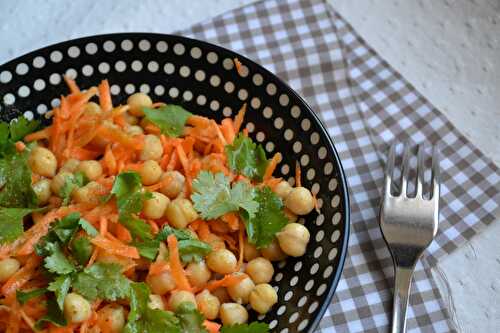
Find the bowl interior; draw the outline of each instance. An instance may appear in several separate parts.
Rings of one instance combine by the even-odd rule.
[[[109,79],[114,104],[124,102],[129,94],[139,91],[147,93],[155,100],[183,105],[189,111],[218,119],[236,114],[243,104],[247,103],[248,110],[245,124],[250,136],[264,147],[269,157],[278,151],[284,156],[275,173],[293,184],[295,164],[298,160],[302,168],[303,184],[316,194],[320,210],[300,219],[311,231],[311,239],[305,256],[275,263],[275,275],[272,284],[277,289],[279,300],[273,311],[257,319],[269,322],[273,332],[312,332],[329,304],[340,276],[347,247],[349,214],[346,184],[339,158],[326,131],[309,107],[294,91],[267,70],[240,55],[211,44],[178,36],[155,34],[112,34],[78,39],[58,44],[27,54],[0,67],[0,119],[7,121],[20,115],[45,119],[42,115],[59,103],[59,96],[69,93],[61,75],[67,75],[76,79],[80,87],[84,88],[98,84],[103,79]],[[237,57],[243,65],[240,71],[236,71],[233,59]]]

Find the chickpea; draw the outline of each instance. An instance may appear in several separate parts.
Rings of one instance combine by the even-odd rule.
[[[32,186],[35,193],[37,197],[39,205],[43,205],[47,203],[51,195],[51,184],[50,180],[46,179],[41,179]]]
[[[290,184],[286,181],[283,180],[275,186],[274,191],[276,195],[283,199],[285,199],[292,190],[292,188]]]
[[[170,182],[168,186],[163,187],[160,191],[167,196],[172,199],[176,198],[182,191],[184,188],[185,181],[185,177],[178,171],[167,171],[162,175],[161,179],[163,179],[167,177],[171,177],[172,181]]]
[[[95,116],[100,115],[100,114],[102,111],[100,107],[97,103],[93,102],[90,102],[85,105],[85,109],[84,109],[87,114]]]
[[[270,310],[273,305],[277,303],[278,299],[276,291],[274,290],[272,286],[266,283],[267,284],[258,284],[250,294],[249,298],[251,307],[257,312],[261,314],[265,314]]]
[[[151,185],[158,182],[159,181],[162,174],[162,170],[160,166],[157,161],[151,160],[146,160],[139,171],[139,174],[141,178],[142,184],[147,185]]]
[[[198,215],[193,206],[190,200],[183,198],[177,198],[169,203],[164,214],[172,226],[179,229],[183,229],[190,223],[197,219]]]
[[[57,160],[54,154],[48,149],[43,147],[38,146],[33,148],[30,154],[28,161],[30,167],[33,172],[37,174],[42,176],[51,178],[55,175],[57,167]]]
[[[199,287],[207,283],[211,277],[211,273],[204,261],[196,262],[189,263],[186,269],[186,273],[190,284],[196,287]]]
[[[236,257],[230,250],[224,249],[219,249],[209,253],[206,259],[208,267],[213,271],[217,273],[224,274],[228,274],[234,272],[236,269],[237,261]]]
[[[142,151],[140,155],[140,159],[144,161],[149,160],[157,160],[161,158],[163,154],[163,147],[160,140],[157,136],[152,134],[149,134],[145,136],[144,141],[144,146]]]
[[[129,111],[133,116],[140,117],[144,116],[144,113],[142,109],[145,107],[152,107],[152,102],[151,98],[147,95],[143,93],[136,93],[132,95],[127,99],[127,103],[130,107]]]
[[[90,180],[95,180],[99,178],[102,174],[102,167],[100,163],[98,161],[94,160],[81,161],[77,169],[77,171],[81,172]]]
[[[286,258],[286,254],[282,251],[276,238],[266,247],[260,249],[262,256],[267,259],[271,261],[280,261],[285,259]]]
[[[314,201],[311,192],[307,189],[303,187],[297,187],[292,189],[288,195],[285,200],[285,206],[289,209],[295,214],[300,215],[305,215],[309,213],[313,210],[314,206]]]
[[[226,288],[222,287],[220,287],[212,291],[212,295],[216,296],[219,300],[221,304],[230,302],[231,300]]]
[[[304,255],[308,243],[310,239],[310,233],[306,227],[298,223],[288,223],[277,235],[278,240],[281,249],[287,254],[291,256],[298,257]]]
[[[139,121],[138,122],[138,118],[134,116],[127,112],[126,111],[123,115],[126,123],[128,123],[130,125],[137,125]]]
[[[63,187],[67,180],[74,176],[73,175],[73,174],[69,172],[65,171],[62,171],[55,175],[51,182],[51,191],[59,196],[61,188]]]
[[[136,125],[132,125],[127,127],[126,128],[127,135],[128,134],[132,136],[139,135],[144,133],[143,129],[139,126]]]
[[[289,222],[296,222],[298,218],[298,216],[292,212],[287,208],[284,208],[283,212],[286,217],[287,217]]]
[[[253,259],[257,258],[259,255],[259,251],[255,246],[255,245],[249,243],[248,240],[245,240],[244,243],[244,257],[245,261],[249,262],[250,261]]]
[[[108,328],[106,332],[113,333],[120,333],[125,325],[125,315],[124,308],[120,305],[115,305],[109,304],[104,307],[98,311],[99,315],[98,318],[100,318],[99,322],[99,326],[101,326],[104,328]]]
[[[146,278],[146,282],[150,287],[153,293],[160,295],[163,295],[172,290],[176,287],[175,281],[169,271],[165,271],[161,273],[153,276],[149,275]]]
[[[11,276],[19,270],[20,266],[20,265],[19,261],[13,258],[7,258],[0,261],[0,282],[4,282],[8,280]]]
[[[196,306],[197,306],[195,295],[191,292],[186,291],[182,290],[180,290],[172,293],[169,300],[169,304],[170,308],[176,311],[177,309],[182,303],[189,302]]]
[[[167,196],[163,195],[162,193],[156,192],[151,192],[152,198],[144,201],[143,211],[146,217],[150,219],[157,219],[161,218],[164,214],[166,208],[170,201]]]
[[[267,259],[262,257],[258,257],[248,262],[245,272],[247,273],[256,284],[267,283],[271,281],[274,274],[274,269],[271,262]]]
[[[76,159],[68,159],[61,167],[59,171],[65,171],[73,173],[76,172],[78,167],[80,163],[80,161]]]
[[[203,290],[203,291],[196,295],[196,299],[197,305],[200,311],[204,316],[207,320],[213,320],[217,318],[219,311],[220,306],[220,302],[218,298],[210,293],[207,289]]]
[[[69,322],[74,323],[78,323],[82,322],[86,320],[91,316],[92,312],[91,306],[89,302],[84,298],[80,295],[76,293],[70,293],[66,295],[64,302],[64,313],[65,317]]]
[[[249,302],[249,296],[255,285],[251,278],[246,274],[237,272],[239,273],[232,273],[235,275],[243,275],[246,277],[238,283],[234,285],[227,287],[227,290],[232,300],[240,304],[245,304]]]
[[[75,202],[80,203],[85,203],[95,205],[100,205],[100,195],[104,192],[104,187],[100,184],[94,181],[92,181],[82,187],[75,189],[72,194],[72,198]]]
[[[165,308],[162,297],[160,295],[150,294],[149,297],[148,307],[152,309],[164,310]]]
[[[242,324],[248,322],[248,313],[246,309],[241,305],[237,303],[225,303],[221,305],[219,313],[221,321],[222,321],[223,325],[229,325]]]

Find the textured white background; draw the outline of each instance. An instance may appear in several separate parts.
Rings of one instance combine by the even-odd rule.
[[[500,160],[500,0],[330,0],[334,6],[375,49],[413,84],[473,142],[498,164]],[[46,1],[26,0],[15,1],[0,0],[0,11],[3,15],[0,24],[0,63],[48,44],[82,36],[111,32],[134,31],[171,32],[252,1],[248,0],[169,0],[75,1],[53,0]],[[439,263],[435,276],[440,280],[443,294],[450,294],[456,309],[455,319],[463,332],[500,332],[500,326],[500,223],[496,223],[472,241]]]

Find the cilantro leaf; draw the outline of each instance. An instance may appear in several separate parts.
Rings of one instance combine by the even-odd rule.
[[[164,225],[162,229],[160,230],[156,236],[156,239],[160,241],[164,241],[172,234],[176,235],[177,241],[194,239],[191,233],[188,231],[184,229],[177,229],[173,228],[168,225]]]
[[[35,323],[35,328],[39,330],[43,329],[47,323],[51,323],[59,327],[66,326],[67,322],[62,312],[57,303],[54,299],[49,299],[47,302],[47,314],[45,315]]]
[[[158,234],[157,233],[156,240],[163,241],[167,239],[169,235],[174,234],[178,241],[178,246],[179,252],[181,259],[184,263],[188,263],[193,261],[198,262],[200,261],[213,250],[209,244],[194,238],[187,230],[181,230],[173,228],[167,225],[166,224]]]
[[[98,232],[95,227],[90,224],[89,222],[82,218],[79,219],[79,224],[84,231],[90,236],[94,237],[98,235]]]
[[[128,296],[129,292],[129,286],[130,282],[121,272],[121,266],[117,264],[101,263],[97,263],[76,274],[73,284],[73,289],[75,290],[88,299],[93,300],[99,298],[113,301]]]
[[[39,120],[29,120],[24,117],[20,117],[16,120],[11,122],[9,127],[10,129],[10,140],[14,142],[21,140],[27,135],[35,131],[39,128],[41,124]]]
[[[77,188],[79,188],[87,184],[88,182],[88,178],[82,172],[78,172],[73,175],[66,177],[65,182],[61,188],[60,193],[60,195],[63,200],[63,201],[62,205],[65,206],[69,204],[71,200],[71,195],[73,191]]]
[[[231,188],[229,178],[222,173],[213,174],[207,171],[201,171],[193,182],[193,186],[194,192],[191,197],[194,204],[194,208],[199,212],[204,219],[215,219],[229,212],[239,211],[240,209],[244,209],[246,215],[250,218],[254,216],[258,208],[258,203],[254,200],[255,194],[253,188],[248,184],[244,182],[237,182]]]
[[[33,208],[37,207],[37,197],[31,186],[31,169],[29,168],[27,160],[28,156],[27,152],[22,153],[13,153],[0,160],[0,206],[10,208]]]
[[[120,213],[126,215],[126,214],[137,213],[142,210],[143,202],[143,193],[141,193],[142,186],[141,179],[139,174],[135,172],[122,172],[117,176],[115,180],[112,188],[111,193],[115,195],[117,199],[117,205]]]
[[[151,260],[155,260],[158,253],[159,249],[160,242],[158,240],[154,239],[153,240],[149,240],[133,242],[132,245],[136,247],[138,250],[140,255],[145,258]]]
[[[282,229],[288,222],[288,220],[283,212],[283,204],[280,198],[267,187],[265,187],[256,191],[256,200],[260,206],[254,218],[244,218],[249,242],[255,245],[259,248],[264,247],[272,242],[274,235]]]
[[[81,265],[83,265],[87,263],[91,256],[93,251],[93,246],[88,238],[84,236],[77,237],[71,242],[71,252],[76,261]]]
[[[152,239],[151,229],[150,225],[141,219],[136,218],[130,215],[120,215],[119,222],[128,229],[131,234],[133,238],[138,238],[142,240]]]
[[[63,275],[71,273],[76,271],[76,268],[72,262],[66,257],[58,243],[48,243],[46,248],[50,254],[44,258],[44,266],[49,272],[54,273],[59,275]]]
[[[230,326],[223,326],[221,329],[220,333],[268,333],[269,331],[269,327],[267,324],[258,322],[253,322],[249,324],[238,324]]]
[[[263,176],[268,163],[264,150],[261,145],[257,145],[249,138],[240,133],[231,145],[227,145],[225,148],[226,155],[228,160],[228,164],[232,171],[238,172],[250,178],[261,180]]]
[[[69,214],[54,224],[52,230],[58,238],[62,244],[67,244],[76,232],[79,227],[80,213],[74,212]]]
[[[0,244],[11,242],[21,236],[24,230],[23,223],[23,218],[37,209],[25,208],[8,208],[0,207]]]
[[[68,275],[61,275],[48,285],[48,290],[53,292],[56,296],[56,301],[58,305],[61,310],[63,309],[64,300],[70,288],[71,284],[72,281],[70,276]]]
[[[176,312],[176,316],[179,318],[181,327],[183,333],[208,333],[203,324],[204,318],[202,314],[196,309],[195,305],[189,302],[185,302],[180,304]]]
[[[142,283],[131,283],[130,290],[130,311],[128,317],[128,321],[123,331],[125,333],[156,333],[160,332],[177,333],[183,333],[180,328],[179,318],[178,320],[172,312],[155,309],[155,310],[149,308],[147,304],[148,304],[150,292],[149,288],[146,284],[141,282]]]
[[[180,106],[178,105],[169,104],[160,108],[155,109],[149,108],[144,108],[145,118],[153,123],[160,128],[161,132],[166,135],[170,137],[177,137],[183,134],[183,131],[187,120],[192,114]]]
[[[34,298],[41,296],[47,293],[47,289],[43,288],[39,288],[41,289],[35,289],[28,291],[16,290],[16,297],[18,301],[21,305],[24,304],[31,299]]]

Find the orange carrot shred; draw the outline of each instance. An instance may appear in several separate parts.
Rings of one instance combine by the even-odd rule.
[[[222,279],[218,280],[214,280],[209,282],[206,287],[207,290],[212,291],[218,288],[222,287],[226,287],[226,288],[237,284],[246,278],[247,278],[247,276],[243,274],[237,274],[239,275],[231,274],[227,274],[229,275],[225,275]]]
[[[174,280],[178,289],[182,290],[191,291],[192,289],[187,278],[182,266],[179,255],[178,242],[176,236],[172,234],[168,236],[167,241],[169,253],[169,258],[170,266]]]
[[[239,132],[241,127],[243,123],[244,118],[246,111],[246,103],[243,104],[243,105],[236,116],[235,115],[234,124],[234,132],[237,133]]]
[[[239,231],[238,235],[239,255],[237,266],[237,271],[242,267],[244,258],[244,233],[245,229],[243,225],[241,225]]]
[[[220,331],[221,325],[215,322],[207,320],[204,320],[203,324],[206,329],[208,332],[209,333],[219,333]]]
[[[112,104],[110,90],[109,84],[107,80],[103,80],[99,85],[98,87],[99,93],[99,102],[102,110],[106,112],[108,112],[112,110]]]
[[[139,253],[136,247],[130,246],[127,245],[118,240],[109,239],[109,234],[105,237],[98,235],[92,239],[91,238],[91,243],[100,248],[110,253],[129,258],[136,259],[140,259]]]
[[[48,127],[33,133],[27,135],[24,139],[27,142],[37,141],[38,140],[49,139],[52,131],[52,126],[48,126]]]
[[[301,169],[300,164],[297,160],[296,162],[295,171],[295,186],[297,187],[301,187]]]
[[[70,92],[73,94],[81,92],[78,86],[74,80],[65,75],[64,76],[64,80],[70,90]]]
[[[16,151],[21,152],[25,150],[26,146],[22,141],[17,141],[15,144]]]
[[[243,69],[242,64],[239,60],[238,58],[234,58],[233,60],[235,65],[236,70],[238,73],[238,74],[242,76],[243,74]]]
[[[35,255],[30,256],[26,264],[10,277],[2,286],[1,291],[3,295],[7,296],[13,293],[21,287],[27,282],[28,282],[34,273],[36,269],[41,262],[41,258]]]
[[[169,264],[166,261],[162,260],[157,260],[150,265],[148,275],[152,276],[157,275],[169,270],[170,268]]]
[[[273,173],[276,168],[278,163],[280,162],[282,157],[281,155],[282,154],[278,152],[273,156],[266,169],[264,174],[263,179],[264,181],[269,180],[272,176]]]

